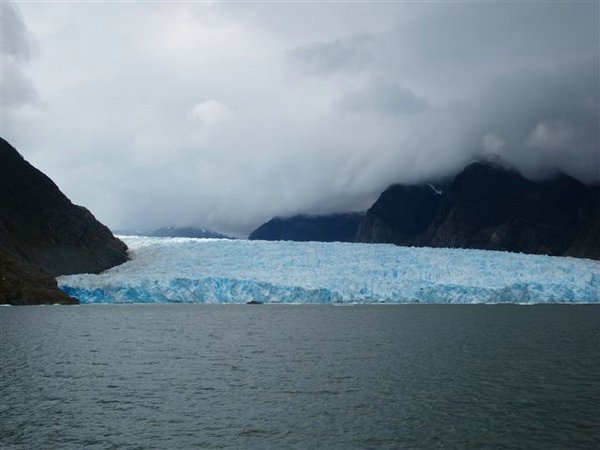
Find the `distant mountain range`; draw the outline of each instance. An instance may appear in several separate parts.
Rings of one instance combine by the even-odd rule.
[[[103,225],[85,208],[73,204],[48,177],[28,163],[8,142],[0,137],[0,303],[17,304],[56,303],[78,303],[59,290],[54,277],[58,275],[81,273],[96,273],[127,261],[127,248],[125,244],[113,236],[109,229]]]
[[[201,238],[228,239],[235,239],[231,237],[205,228],[197,227],[182,227],[166,226],[168,227],[163,227],[153,230],[135,230],[131,229],[125,230],[118,230],[114,232],[119,235],[131,235],[155,237],[178,237]]]
[[[496,164],[478,162],[468,166],[451,181],[444,183],[425,183],[417,185],[394,185],[385,190],[367,212],[356,222],[348,221],[348,215],[341,214],[328,216],[301,216],[274,219],[261,226],[250,235],[250,239],[281,240],[329,240],[372,243],[392,243],[397,245],[488,249],[537,254],[564,255],[600,259],[600,185],[588,186],[564,174],[549,180],[539,182],[528,180],[516,171]],[[350,233],[350,223],[356,224],[355,233]],[[345,231],[336,234],[337,229]]]

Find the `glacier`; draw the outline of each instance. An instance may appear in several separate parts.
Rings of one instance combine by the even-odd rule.
[[[99,274],[82,274],[57,277],[59,287],[82,303],[244,303],[252,301],[268,303],[591,303],[600,303],[600,262],[582,259],[479,250],[402,247],[384,244],[371,244],[144,237],[120,236],[130,249],[130,261]]]

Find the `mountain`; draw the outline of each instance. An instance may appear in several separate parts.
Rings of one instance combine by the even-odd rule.
[[[284,218],[277,217],[270,220],[251,233],[248,239],[253,240],[289,240],[293,241],[352,242],[356,234],[359,225],[364,215],[363,213],[343,213],[337,214],[314,216],[298,215],[290,217]]]
[[[504,250],[527,253],[539,253],[562,256],[593,211],[595,190],[566,175],[560,175],[551,180],[540,182],[529,181],[515,171],[483,164],[472,164],[456,177],[442,200],[442,204],[434,225],[435,231],[430,242],[434,246],[442,246]]]
[[[558,255],[568,254],[599,258],[600,254],[599,188],[588,186],[564,174],[547,181],[537,182],[526,179],[516,171],[498,165],[485,163],[475,163],[468,166],[440,193],[433,185],[410,186],[393,186],[387,189],[367,212],[360,225],[356,240],[360,242],[382,242],[406,245],[489,249],[528,253]]]
[[[427,231],[440,205],[441,191],[431,183],[417,186],[393,185],[386,189],[379,198],[367,212],[359,225],[356,235],[355,240],[359,242],[381,242],[415,246],[425,245],[427,241]]]
[[[24,305],[27,304],[78,304],[77,300],[69,296],[57,287],[56,279],[37,266],[18,261],[10,255],[0,250],[0,304]]]
[[[565,253],[566,256],[571,256],[585,258],[596,259],[600,260],[600,186],[596,186],[595,205],[593,209],[592,214],[588,217]]]
[[[201,238],[228,239],[235,239],[235,238],[201,227],[180,227],[168,226],[152,230],[144,229],[125,229],[115,230],[116,235],[131,236],[167,237],[178,237]]]
[[[150,232],[144,235],[156,237],[179,237],[202,238],[231,239],[229,236],[203,228],[197,227],[174,227],[171,226],[167,227],[163,227]]]
[[[2,251],[0,258],[1,276],[0,301],[6,301],[9,297],[20,298],[19,303],[39,303],[44,296],[39,292],[47,292],[48,298],[58,299],[60,303],[71,303],[60,295],[53,278],[58,275],[80,273],[96,273],[127,261],[127,248],[125,244],[113,236],[109,229],[103,225],[85,208],[73,204],[48,177],[28,163],[8,142],[0,137],[0,247]]]

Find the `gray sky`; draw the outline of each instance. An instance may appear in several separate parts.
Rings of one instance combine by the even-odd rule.
[[[586,182],[600,181],[599,105],[600,97],[600,14],[598,2],[400,2],[396,3],[116,2],[2,3],[2,134],[31,162],[50,176],[74,202],[88,207],[103,223],[116,228],[198,225],[241,236],[274,215],[335,212],[366,209],[389,183],[410,183],[454,174],[475,157],[495,154],[535,179],[561,170]]]

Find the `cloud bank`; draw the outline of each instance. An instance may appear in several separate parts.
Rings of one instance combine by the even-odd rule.
[[[156,227],[164,225],[199,225],[242,236],[273,215],[364,210],[391,182],[413,182],[452,175],[473,159],[485,155],[501,158],[535,179],[561,171],[587,182],[600,181],[599,103],[599,4],[592,2],[383,3],[379,4],[149,3],[14,4],[2,2],[2,132],[29,160],[50,175],[72,200],[90,207],[102,221],[115,228]]]
[[[37,93],[32,82],[25,73],[24,69],[32,54],[31,40],[19,11],[14,4],[3,2],[1,6],[0,25],[2,32],[1,47],[0,51],[2,63],[0,67],[2,83],[0,87],[1,105],[3,115],[21,106],[34,103],[37,99]]]

